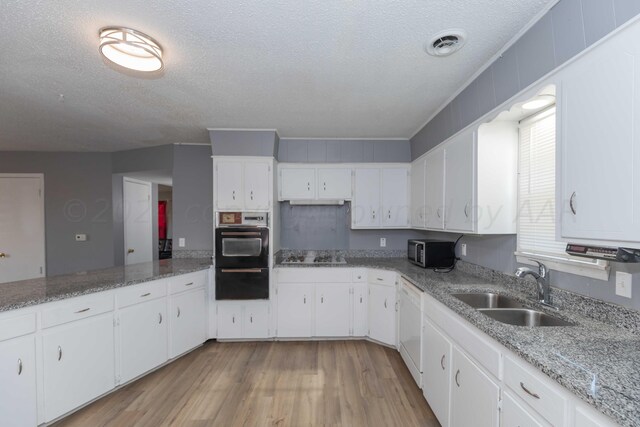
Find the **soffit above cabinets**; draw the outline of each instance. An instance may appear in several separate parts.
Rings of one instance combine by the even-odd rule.
[[[277,129],[281,137],[368,138],[410,137],[441,105],[512,38],[555,1],[551,0],[517,0],[369,2],[337,0],[306,2],[292,0],[229,2],[154,1],[152,9],[145,1],[90,1],[61,0],[53,2],[7,2],[0,13],[0,92],[4,98],[0,106],[0,150],[111,151],[172,143],[207,143],[207,127]],[[98,52],[98,29],[112,25],[123,25],[148,33],[163,46],[165,68],[161,76],[142,78],[119,73],[102,61]],[[454,55],[440,59],[425,54],[424,45],[433,35],[447,28],[463,28],[468,36],[466,45]]]

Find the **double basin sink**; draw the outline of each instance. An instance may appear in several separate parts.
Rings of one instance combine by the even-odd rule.
[[[519,326],[535,327],[544,326],[574,326],[574,324],[552,315],[539,311],[528,308],[516,299],[504,295],[488,292],[484,293],[463,293],[451,294],[456,298],[476,309],[482,313],[502,323]]]

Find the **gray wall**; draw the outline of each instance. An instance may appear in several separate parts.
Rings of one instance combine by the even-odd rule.
[[[548,12],[497,60],[471,83],[411,139],[411,156],[415,159],[516,94],[547,73],[556,68],[619,26],[640,13],[640,0],[561,0]]]
[[[0,173],[44,173],[46,253],[47,275],[55,275],[113,266],[113,234],[111,182],[111,158],[109,153],[28,152],[0,152]],[[76,233],[86,233],[88,238],[87,242],[76,242],[74,237]]]
[[[274,157],[278,154],[279,137],[275,130],[217,130],[213,129],[209,131],[213,155],[220,156],[263,156]]]
[[[160,146],[122,151],[112,153],[112,173],[118,173],[149,171],[171,171],[173,167],[173,144]]]
[[[281,138],[277,159],[281,162],[287,162],[338,163],[379,162],[411,162],[411,152],[409,140],[378,140],[356,139],[301,139]]]
[[[212,250],[213,229],[212,172],[212,148],[207,145],[175,145],[173,159],[173,250]],[[178,247],[178,241],[181,237],[186,239],[186,247],[182,248]]]

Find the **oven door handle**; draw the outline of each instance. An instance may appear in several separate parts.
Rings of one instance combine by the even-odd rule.
[[[222,274],[223,273],[261,273],[263,269],[257,268],[250,268],[246,269],[221,269]]]
[[[261,233],[259,232],[221,232],[220,234],[223,236],[261,236]]]

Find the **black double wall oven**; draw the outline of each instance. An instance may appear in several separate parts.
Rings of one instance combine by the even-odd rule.
[[[266,213],[220,213],[215,234],[215,260],[216,300],[244,300],[269,299],[269,231]]]

